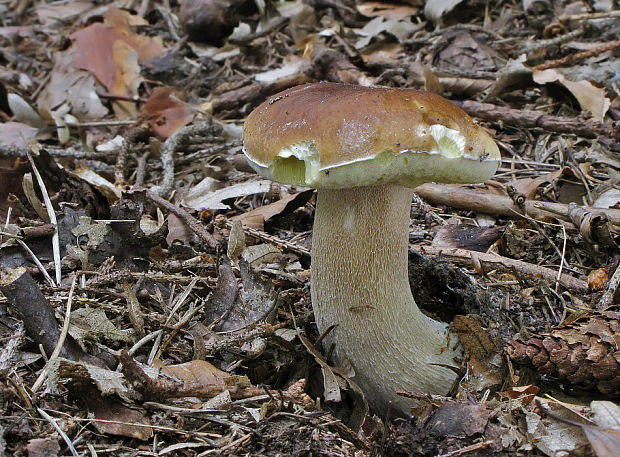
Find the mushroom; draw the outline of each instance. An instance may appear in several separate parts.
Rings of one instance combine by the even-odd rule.
[[[365,393],[370,406],[380,413],[385,413],[390,403],[398,413],[407,413],[413,402],[395,394],[399,389],[446,395],[453,386],[457,374],[450,368],[462,354],[457,337],[449,335],[449,325],[429,318],[419,310],[412,295],[408,279],[408,239],[412,188],[424,182],[475,183],[490,178],[499,166],[500,153],[493,139],[463,111],[438,95],[410,89],[375,88],[333,83],[314,83],[290,88],[265,101],[248,116],[244,126],[244,153],[250,165],[262,176],[276,181],[318,189],[312,242],[311,297],[317,325],[320,333],[335,325],[324,341],[327,348],[333,344],[336,363],[350,363],[355,373],[354,379]]]

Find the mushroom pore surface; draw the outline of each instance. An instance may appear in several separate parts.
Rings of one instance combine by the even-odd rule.
[[[411,390],[446,395],[456,379],[456,373],[445,366],[457,366],[460,353],[457,337],[449,335],[447,325],[433,320],[421,313],[412,297],[408,280],[408,232],[412,187],[427,181],[452,182],[480,182],[492,176],[499,164],[499,151],[493,140],[461,110],[442,97],[410,89],[369,88],[344,84],[319,83],[291,88],[274,96],[255,109],[248,117],[244,126],[244,152],[251,166],[261,175],[280,182],[318,188],[313,234],[311,293],[316,320],[320,333],[335,324],[325,341],[325,348],[334,343],[334,362],[351,364],[355,372],[354,379],[364,391],[371,406],[379,413],[385,413],[390,404],[396,413],[407,413],[412,401],[396,395],[397,390]]]

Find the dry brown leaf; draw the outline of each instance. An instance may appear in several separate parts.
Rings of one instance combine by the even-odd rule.
[[[138,439],[144,441],[150,439],[153,435],[153,430],[150,426],[150,422],[143,412],[128,407],[113,398],[103,398],[98,392],[93,389],[84,400],[90,413],[98,420],[92,421],[93,426],[101,433]]]
[[[511,181],[508,185],[512,186],[515,190],[524,195],[527,199],[531,199],[535,197],[538,189],[541,185],[554,182],[566,172],[564,168],[533,178],[523,178],[515,181]]]
[[[74,116],[81,120],[90,119],[99,119],[105,116],[108,112],[101,102],[96,92],[100,87],[93,75],[86,71],[77,69],[73,65],[74,47],[66,51],[54,53],[54,63],[49,82],[41,93],[37,100],[39,111],[51,120],[55,111],[66,105]]]
[[[541,71],[534,71],[532,77],[537,84],[557,83],[569,90],[579,103],[582,109],[590,111],[595,119],[602,122],[605,115],[611,104],[610,100],[605,97],[605,89],[596,87],[588,81],[583,80],[579,81],[571,81],[558,71],[553,69],[549,69]]]
[[[232,221],[240,221],[245,225],[257,228],[257,224],[262,230],[263,222],[268,220],[277,215],[285,213],[289,213],[306,204],[313,195],[314,190],[309,190],[290,195],[270,204],[259,207],[255,209],[231,218]]]
[[[167,87],[157,87],[153,92],[141,109],[140,115],[147,121],[155,133],[164,138],[168,137],[178,130],[191,122],[194,113],[184,101],[186,100],[186,95],[183,91],[177,90]]]
[[[539,387],[530,384],[530,385],[510,387],[504,391],[499,393],[499,395],[506,398],[515,399],[520,399],[523,404],[531,403],[534,399],[536,395],[539,391]]]
[[[57,440],[52,438],[36,438],[29,441],[26,447],[28,453],[28,457],[56,457],[60,451],[60,446]]]
[[[424,12],[425,17],[430,20],[436,22],[440,22],[443,16],[447,14],[455,8],[459,4],[463,1],[461,0],[428,0],[425,5]]]
[[[407,18],[416,15],[420,9],[410,5],[396,4],[380,2],[364,2],[356,6],[357,10],[364,16],[371,17],[381,16],[389,20],[398,20]]]
[[[244,196],[268,192],[272,183],[267,180],[261,180],[259,181],[249,181],[226,187],[213,191],[210,189],[205,190],[204,186],[202,186],[202,182],[197,185],[188,192],[183,199],[182,203],[186,206],[196,210],[209,209],[213,210],[228,209],[230,207],[222,202],[225,200],[232,199]]]
[[[192,360],[191,362],[175,365],[166,366],[161,369],[161,373],[172,377],[183,384],[183,391],[200,391],[204,390],[208,391],[223,390],[225,384],[224,379],[230,377],[230,375],[204,360]]]
[[[620,431],[598,428],[600,427],[582,426],[584,432],[596,454],[599,457],[617,457],[620,453]]]
[[[137,89],[140,82],[140,69],[138,63],[161,55],[163,51],[160,38],[147,37],[133,33],[129,27],[135,19],[128,13],[111,6],[104,15],[104,23],[95,23],[77,32],[73,36],[75,40],[73,58],[73,64],[75,68],[89,70],[104,85],[111,94],[132,96],[137,94]]]

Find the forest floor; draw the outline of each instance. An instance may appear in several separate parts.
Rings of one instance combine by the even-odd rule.
[[[620,320],[620,128],[620,13],[611,1],[402,1],[398,2],[219,0],[176,1],[0,0],[0,412],[0,456],[110,455],[385,456],[620,456]],[[465,349],[458,384],[446,397],[405,391],[419,402],[409,418],[375,416],[354,381],[321,350],[310,297],[310,251],[316,191],[263,180],[247,165],[242,150],[243,121],[254,108],[285,88],[318,81],[423,89],[445,96],[472,116],[497,141],[503,160],[494,178],[478,185],[424,184],[416,188],[411,208],[409,276],[416,302],[428,314],[451,324]]]

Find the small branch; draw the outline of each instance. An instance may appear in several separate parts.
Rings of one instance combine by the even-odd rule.
[[[502,121],[514,127],[531,128],[540,128],[544,130],[557,133],[572,134],[587,138],[608,137],[620,142],[620,129],[615,128],[611,125],[573,117],[563,117],[544,114],[538,111],[513,109],[492,104],[466,100],[467,101],[451,101],[472,116],[490,122]]]
[[[62,429],[58,424],[55,419],[40,408],[37,408],[38,413],[46,420],[52,425],[57,432],[63,439],[74,457],[80,457],[80,455],[75,448],[71,440]]]
[[[46,299],[39,287],[25,268],[21,267],[6,270],[0,267],[0,291],[8,298],[9,309],[23,321],[26,332],[33,341],[40,343],[47,354],[53,354],[61,335],[56,322],[54,309]],[[60,356],[74,361],[83,360],[88,356],[73,341],[66,340],[60,352]]]
[[[553,60],[536,66],[531,68],[532,71],[542,71],[551,68],[568,66],[582,60],[595,56],[597,56],[605,52],[613,50],[620,47],[620,40],[616,40],[596,48],[576,53],[570,54],[562,58]]]
[[[449,452],[444,454],[440,454],[436,457],[455,457],[463,455],[471,452],[476,451],[490,447],[496,442],[490,440],[482,442],[473,444],[454,451]]]
[[[214,112],[226,110],[233,110],[248,103],[256,105],[263,101],[270,96],[276,93],[291,87],[313,81],[314,80],[303,72],[290,76],[284,77],[268,83],[253,82],[248,85],[215,96],[209,101],[210,107],[209,111]]]
[[[446,248],[434,246],[411,246],[410,248],[416,252],[425,255],[436,256],[446,258],[455,263],[465,266],[471,266],[474,260],[478,261],[484,267],[488,269],[499,269],[511,271],[516,271],[526,276],[535,277],[540,277],[550,283],[554,283],[557,278],[557,272],[551,269],[528,263],[523,261],[512,259],[494,254],[484,253],[454,248]],[[559,283],[566,288],[572,290],[580,292],[588,292],[588,287],[587,282],[569,275],[564,274],[559,278]]]
[[[413,190],[426,201],[434,205],[445,205],[455,208],[496,215],[514,217],[523,212],[534,219],[553,218],[566,222],[568,228],[576,228],[575,222],[569,215],[569,205],[558,203],[529,200],[524,201],[524,209],[519,208],[510,197],[452,185],[428,183],[420,185]],[[620,225],[620,209],[602,209],[587,207],[582,207],[582,209],[593,214],[605,217],[612,225]]]
[[[163,170],[161,184],[150,189],[152,193],[166,197],[170,195],[173,189],[174,179],[174,153],[181,145],[189,143],[190,137],[196,135],[205,135],[213,133],[213,124],[210,122],[204,122],[187,126],[177,131],[166,140],[162,146],[161,151],[161,159]]]
[[[620,283],[620,265],[616,267],[615,273],[612,276],[608,283],[606,290],[596,307],[598,309],[604,309],[614,304],[615,298],[617,294]]]
[[[219,242],[193,217],[189,213],[179,206],[175,205],[156,194],[150,191],[145,192],[146,197],[159,207],[168,211],[174,214],[185,222],[196,235],[211,248],[216,249],[219,247]]]
[[[27,156],[33,172],[37,180],[45,205],[50,222],[54,227],[54,232],[52,236],[52,248],[55,268],[56,284],[60,286],[62,277],[61,270],[60,248],[59,239],[58,224],[55,212],[48,192],[42,177],[37,167],[31,154],[29,152]],[[33,151],[38,154],[39,152],[39,147],[37,145],[33,147]]]

